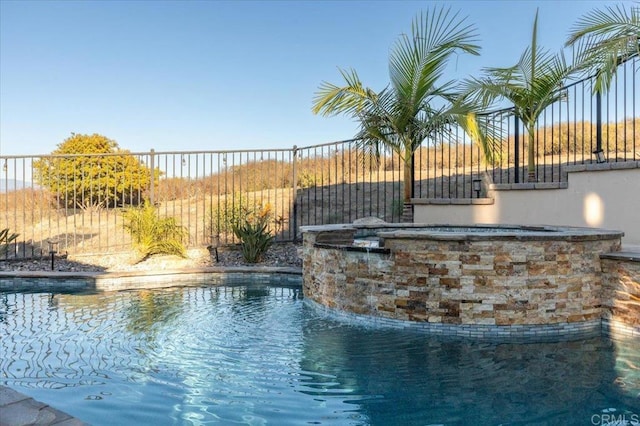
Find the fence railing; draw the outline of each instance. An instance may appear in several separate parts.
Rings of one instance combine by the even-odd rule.
[[[160,216],[175,217],[188,231],[188,246],[205,246],[211,243],[213,236],[219,237],[223,245],[234,241],[230,223],[232,219],[259,210],[268,210],[273,221],[272,230],[280,240],[293,240],[293,228],[289,226],[294,187],[292,181],[293,149],[218,152],[158,152],[79,155],[19,156],[0,157],[2,168],[0,203],[0,229],[8,228],[21,235],[6,255],[12,257],[37,257],[48,253],[53,240],[59,252],[101,253],[105,250],[122,250],[130,247],[132,240],[125,229],[123,212],[147,202],[154,204]]]
[[[390,222],[400,222],[402,214],[402,165],[397,155],[386,151],[379,157],[373,156],[354,139],[318,145],[285,149],[230,151],[117,152],[112,154],[76,155],[0,156],[0,229],[8,228],[19,235],[2,258],[27,258],[47,255],[52,248],[61,253],[99,253],[129,249],[132,241],[124,227],[123,210],[141,205],[145,200],[157,206],[159,215],[175,217],[188,231],[188,247],[207,246],[219,234],[221,244],[237,243],[229,225],[233,219],[250,212],[269,212],[271,230],[279,242],[298,239],[300,226],[351,222],[359,217],[376,216]],[[640,99],[637,95],[638,57],[621,65],[608,93],[601,97],[593,94],[593,79],[585,79],[563,88],[565,100],[549,107],[537,123],[535,153],[537,182],[563,182],[565,166],[597,162],[594,151],[601,151],[607,162],[640,160]],[[476,191],[473,184],[484,177],[495,183],[519,183],[527,180],[526,131],[511,109],[507,108],[484,115],[503,135],[489,160],[461,129],[453,129],[435,140],[426,140],[414,156],[414,197],[419,198],[474,198],[485,193]]]
[[[536,124],[535,143],[535,169],[537,182],[563,182],[566,178],[564,166],[597,162],[595,151],[601,150],[606,162],[640,160],[640,102],[638,76],[640,60],[637,56],[619,66],[608,92],[601,96],[593,93],[594,77],[586,78],[561,88],[564,93],[563,100],[548,107],[543,113]],[[478,146],[460,129],[454,129],[436,140],[425,141],[415,155],[415,198],[455,198],[476,196],[472,186],[473,180],[480,179],[486,174],[493,183],[523,183],[527,181],[527,134],[523,124],[513,112],[513,108],[507,108],[483,115],[484,119],[492,122],[498,134],[503,136],[488,161]]]

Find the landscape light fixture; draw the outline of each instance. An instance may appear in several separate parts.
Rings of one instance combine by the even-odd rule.
[[[218,248],[220,244],[220,235],[218,234],[212,234],[210,237],[210,243],[211,243],[209,247],[211,251],[215,253],[216,264],[217,263],[219,262]]]
[[[477,192],[476,193],[476,198],[480,198],[481,186],[482,180],[480,179],[473,179],[472,181],[472,185],[473,191]]]
[[[596,158],[596,162],[599,163],[604,163],[607,161],[603,150],[600,148],[599,148],[594,151],[593,152]]]
[[[55,255],[57,252],[56,248],[59,242],[60,241],[49,239],[51,240],[47,240],[47,242],[49,246],[49,253],[51,257],[51,269],[53,272],[54,268],[54,263]]]

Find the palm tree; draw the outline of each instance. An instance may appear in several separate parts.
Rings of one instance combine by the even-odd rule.
[[[499,99],[506,99],[514,105],[514,114],[524,123],[528,136],[528,181],[536,181],[535,134],[537,120],[547,107],[563,99],[565,95],[560,89],[565,81],[574,71],[573,66],[568,65],[562,52],[555,55],[537,45],[537,32],[538,12],[536,12],[533,27],[531,45],[525,49],[519,60],[514,66],[506,68],[485,68],[485,77],[468,79],[465,84],[467,95],[476,99],[487,106]]]
[[[459,52],[465,52],[478,56],[480,48],[475,42],[477,36],[474,27],[449,9],[439,8],[418,16],[413,20],[411,35],[402,34],[396,42],[390,54],[389,64],[390,84],[378,93],[364,86],[354,70],[340,71],[345,83],[342,87],[323,81],[315,95],[312,111],[326,116],[344,114],[359,120],[360,130],[356,136],[361,146],[378,155],[383,147],[395,151],[403,163],[404,202],[409,204],[412,193],[413,155],[424,140],[448,132],[451,125],[458,124],[478,135],[476,122],[468,119],[468,114],[477,111],[471,104],[459,99],[453,91],[454,85],[452,81],[440,82],[450,58]],[[487,143],[487,138],[480,138],[480,143]]]
[[[606,92],[617,69],[618,65],[633,57],[640,56],[640,5],[636,4],[627,11],[622,5],[608,6],[601,10],[593,10],[578,20],[572,30],[565,45],[577,47],[579,64],[580,68],[589,71],[596,70],[596,78],[594,86],[594,92],[601,93]]]

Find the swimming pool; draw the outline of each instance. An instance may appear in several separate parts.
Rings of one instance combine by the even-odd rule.
[[[0,382],[92,424],[126,425],[275,424],[423,425],[428,424],[607,424],[611,418],[640,421],[640,340],[611,341],[601,338],[551,343],[505,344],[438,337],[414,331],[366,326],[336,318],[304,302],[300,286],[280,285],[276,276],[272,284],[241,283],[237,285],[96,293],[0,293]]]

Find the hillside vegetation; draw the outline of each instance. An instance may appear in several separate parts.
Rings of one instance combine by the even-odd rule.
[[[397,157],[384,152],[380,158],[365,154],[353,144],[336,143],[319,148],[301,149],[295,163],[295,179],[298,189],[295,199],[296,214],[294,218],[294,166],[292,161],[270,159],[247,161],[206,176],[185,177],[169,177],[161,170],[156,170],[154,201],[161,216],[176,218],[177,222],[188,230],[187,246],[203,246],[210,243],[211,235],[220,234],[222,244],[236,243],[229,221],[238,215],[242,208],[261,209],[268,206],[271,212],[269,227],[279,240],[292,240],[295,236],[292,226],[322,223],[349,222],[359,217],[371,215],[382,217],[388,221],[398,221],[401,211],[401,167]],[[104,204],[84,207],[64,201],[65,192],[31,187],[0,193],[0,229],[7,228],[21,235],[9,255],[16,251],[21,256],[34,256],[48,252],[47,240],[53,238],[59,241],[59,250],[71,253],[129,249],[131,240],[124,228],[122,209]],[[492,171],[494,177],[514,170],[513,136],[501,142],[500,162],[486,165],[477,147],[461,141],[424,146],[415,153],[416,180],[425,191],[415,196],[431,197],[469,197],[471,178],[484,170]],[[550,175],[556,180],[561,164],[592,162],[591,150],[595,149],[595,125],[587,122],[578,122],[540,128],[539,163],[551,166]],[[640,160],[640,118],[603,126],[603,147],[610,161]],[[149,191],[145,188],[138,199],[149,198]]]

